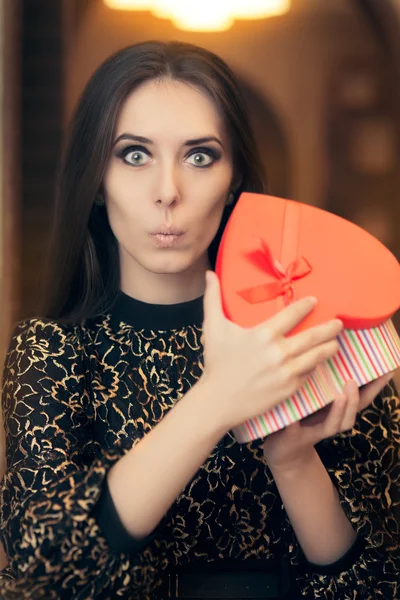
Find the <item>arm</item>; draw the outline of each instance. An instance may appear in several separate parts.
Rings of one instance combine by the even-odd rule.
[[[323,560],[317,560],[317,564],[308,561],[309,548],[302,548],[288,514],[284,513],[284,543],[292,565],[297,573],[297,579],[303,594],[317,599],[330,600],[352,599],[355,592],[360,600],[380,599],[397,600],[400,596],[400,553],[399,488],[400,466],[399,456],[400,446],[400,402],[393,384],[386,386],[373,403],[359,414],[352,430],[321,442],[315,448],[334,487],[341,506],[347,519],[357,534],[357,540],[346,554],[331,564],[322,564]],[[344,551],[346,546],[346,526],[340,530]],[[319,509],[316,516],[319,521],[325,509]],[[333,509],[331,517],[337,512]],[[343,521],[340,515],[338,523]]]
[[[113,503],[126,530],[137,539],[145,538],[153,531],[172,504],[201,466],[226,432],[213,420],[211,410],[205,410],[205,400],[212,402],[213,388],[200,379],[162,420],[138,444],[112,467],[108,475],[108,484]]]
[[[107,474],[121,460],[122,469],[114,472],[116,484],[112,488],[117,504],[119,497],[118,484],[126,483],[124,495],[135,499],[133,510],[129,512],[128,521],[134,514],[132,532],[144,516],[145,528],[139,528],[139,537],[153,529],[177,494],[199,467],[213,445],[217,443],[219,435],[207,429],[200,411],[191,411],[192,403],[201,393],[194,390],[173,409],[174,415],[159,424],[160,434],[152,436],[153,444],[143,441],[144,452],[136,454],[139,438],[120,438],[112,449],[104,450],[95,442],[91,431],[93,415],[86,383],[86,372],[78,341],[78,330],[67,331],[53,323],[48,324],[35,320],[17,327],[6,361],[2,395],[5,426],[8,469],[0,485],[0,536],[9,559],[13,579],[1,578],[0,593],[5,597],[31,598],[46,590],[46,598],[96,597],[99,593],[112,595],[112,590],[139,592],[150,587],[157,574],[154,569],[149,569],[149,560],[160,550],[163,533],[162,524],[152,547],[153,554],[143,555],[149,547],[132,537],[130,553],[125,555],[110,547],[107,537],[95,517]],[[160,463],[160,443],[162,448],[163,463],[166,474],[149,462]],[[129,459],[122,461],[124,456],[132,457],[133,473],[129,470]],[[147,506],[151,492],[155,506]]]
[[[94,597],[112,581],[118,579],[121,559],[110,550],[105,538],[90,513],[100,495],[102,483],[109,466],[118,459],[124,449],[120,447],[105,453],[92,441],[89,398],[86,388],[86,377],[79,345],[78,329],[66,330],[53,323],[31,320],[16,327],[6,359],[3,379],[2,400],[6,440],[7,470],[0,484],[0,537],[9,560],[8,577],[1,575],[0,595],[5,598],[21,598],[41,597],[45,590],[48,599],[77,597],[86,589],[89,596]]]
[[[291,469],[271,469],[277,487],[298,541],[309,563],[328,564],[335,562],[345,554],[356,540],[356,533],[346,516],[340,504],[338,493],[316,451],[312,449],[307,460]]]

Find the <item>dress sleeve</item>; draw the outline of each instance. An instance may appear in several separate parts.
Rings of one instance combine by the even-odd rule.
[[[291,563],[295,570],[298,584],[305,598],[332,600],[398,600],[400,596],[400,453],[400,401],[394,384],[390,382],[372,404],[359,414],[354,428],[350,431],[321,442],[316,448],[339,494],[341,505],[357,534],[357,539],[346,555],[332,565],[319,567],[308,562],[302,552],[289,520],[286,515],[283,535],[286,549]]]
[[[148,540],[139,542],[125,535],[123,548],[114,547],[107,526],[107,506],[113,508],[107,498],[106,475],[109,469],[136,441],[122,439],[109,450],[105,450],[94,440],[92,431],[94,412],[87,385],[89,374],[85,369],[78,328],[65,328],[54,323],[32,320],[18,326],[14,333],[4,368],[2,401],[6,439],[7,470],[0,486],[0,538],[9,560],[8,575],[0,578],[0,598],[43,598],[49,599],[94,598],[117,589],[121,598],[127,589],[132,593],[144,588],[153,577]]]

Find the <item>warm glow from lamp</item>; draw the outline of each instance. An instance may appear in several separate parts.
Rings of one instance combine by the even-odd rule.
[[[284,14],[290,9],[291,0],[103,0],[106,6],[116,9],[150,11],[157,17],[172,20],[177,27],[181,29],[203,31],[218,31],[230,29],[235,19],[257,19]]]
[[[202,0],[190,2],[190,0],[163,0],[159,0],[153,10],[154,15],[161,18],[171,19],[178,28],[188,30],[212,31],[213,30],[225,30],[232,26],[234,20],[229,10],[227,12],[224,2],[217,2],[214,0]]]
[[[234,4],[235,6],[234,10],[236,19],[259,19],[282,15],[290,10],[291,0],[253,0],[249,1],[243,0],[236,0],[230,4]]]
[[[114,9],[127,10],[152,11],[154,7],[154,1],[150,0],[104,0],[104,4],[110,8]]]

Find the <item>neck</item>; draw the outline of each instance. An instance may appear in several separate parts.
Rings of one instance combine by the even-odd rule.
[[[150,271],[146,269],[135,261],[134,266],[131,256],[128,261],[121,255],[121,290],[127,295],[140,301],[152,304],[176,304],[196,299],[203,295],[205,290],[205,271],[210,268],[208,257],[203,258],[187,269],[179,272],[165,273],[161,273]]]

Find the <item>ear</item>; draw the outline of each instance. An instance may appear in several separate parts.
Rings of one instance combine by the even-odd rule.
[[[243,177],[241,174],[237,174],[233,179],[232,181],[231,188],[234,192],[234,194],[235,194],[241,185],[243,181]]]
[[[232,190],[229,194],[228,198],[225,204],[225,206],[229,206],[233,204],[235,197],[234,193]]]
[[[231,190],[229,194],[228,199],[226,203],[226,207],[232,205],[235,199],[235,196],[241,184],[242,184],[243,178],[241,175],[238,175],[232,180],[231,185]]]

